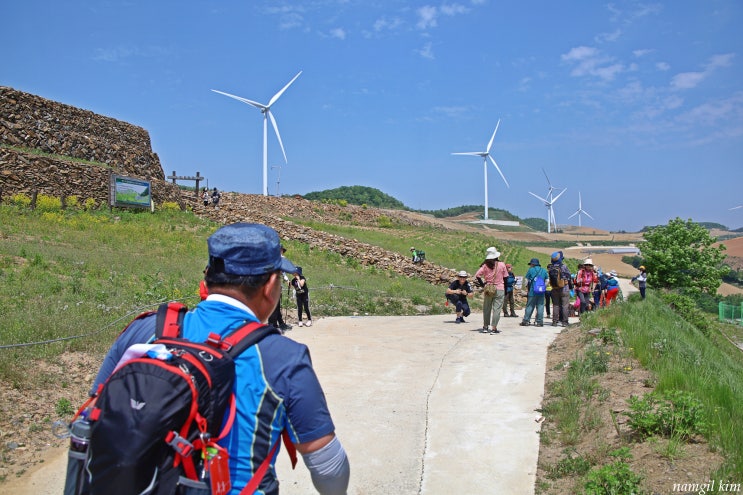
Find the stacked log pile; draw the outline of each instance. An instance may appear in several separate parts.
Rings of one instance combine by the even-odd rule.
[[[357,260],[363,266],[373,266],[385,270],[390,270],[408,277],[422,278],[430,283],[438,285],[447,284],[456,278],[456,270],[427,262],[420,264],[413,264],[410,257],[359,241],[312,229],[283,219],[285,217],[312,219],[326,223],[335,223],[335,219],[339,219],[338,223],[349,222],[362,226],[375,226],[381,216],[391,217],[397,222],[411,222],[406,216],[397,214],[393,211],[365,208],[353,205],[343,206],[319,203],[298,198],[282,198],[232,193],[224,194],[218,210],[211,206],[206,207],[194,202],[193,207],[195,212],[221,224],[227,224],[237,222],[254,222],[266,224],[277,230],[282,239],[292,240],[308,244],[310,248],[324,250]]]

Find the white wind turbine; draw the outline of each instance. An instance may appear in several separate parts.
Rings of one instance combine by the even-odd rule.
[[[593,217],[586,211],[582,209],[582,203],[581,194],[579,191],[579,209],[567,218],[571,218],[578,214],[579,227],[582,226],[581,219],[581,214],[585,214],[590,218],[593,220]]]
[[[495,167],[509,189],[511,187],[495,161],[490,154],[490,150],[500,123],[500,119],[499,119],[493,134],[487,146],[486,151],[480,152],[462,152],[452,153],[452,155],[464,155],[479,156],[483,158],[484,174],[484,187],[485,193],[484,200],[485,198],[484,211],[484,219],[488,221],[488,185],[487,162],[488,158]]]
[[[566,190],[567,192],[567,188],[563,189],[557,196],[553,197],[553,191],[556,189],[551,183],[544,169],[542,169],[548,182],[549,190],[548,188],[547,198],[543,198],[531,192],[528,193],[542,201],[547,208],[547,213],[548,233],[551,233],[552,227],[553,225],[556,232],[557,226],[553,208],[553,205]]]
[[[285,163],[288,162],[281,138],[279,132],[276,121],[270,109],[289,86],[298,78],[302,71],[300,71],[297,75],[269,100],[268,104],[264,105],[260,103],[227,93],[213,89],[212,91],[237,100],[255,107],[259,109],[263,115],[264,119],[263,124],[263,195],[268,196],[268,188],[267,177],[268,173],[267,156],[267,120],[270,119],[285,159]]]

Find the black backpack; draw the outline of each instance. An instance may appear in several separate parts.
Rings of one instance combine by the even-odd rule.
[[[248,323],[223,339],[218,334],[211,334],[205,343],[195,343],[181,337],[181,325],[187,308],[178,302],[160,305],[156,318],[156,344],[164,344],[168,351],[134,358],[119,366],[99,388],[90,407],[85,410],[90,433],[89,444],[84,459],[84,470],[78,480],[70,479],[70,466],[64,493],[117,495],[134,494],[226,494],[231,488],[227,452],[216,443],[229,432],[235,418],[234,381],[234,358],[267,335],[278,331],[274,327],[255,322]],[[257,490],[278,445],[278,441],[247,487]],[[70,430],[75,441],[75,421]],[[73,452],[71,440],[70,461]]]

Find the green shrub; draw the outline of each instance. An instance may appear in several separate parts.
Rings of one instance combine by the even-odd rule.
[[[162,203],[159,209],[162,211],[180,211],[180,207],[178,203],[176,202],[167,202],[167,201]]]
[[[626,461],[632,458],[628,447],[623,447],[610,453],[609,455],[619,460],[592,470],[588,474],[584,486],[584,493],[587,495],[639,495],[643,493],[640,487],[643,478],[641,475],[634,473],[629,465]]]
[[[61,210],[61,199],[56,197],[44,194],[37,195],[36,210],[42,212],[55,212]]]
[[[708,336],[710,332],[710,323],[698,307],[694,298],[675,292],[666,292],[661,294],[662,300],[667,304],[686,321],[701,331],[704,335]]]
[[[11,198],[11,204],[21,207],[26,208],[30,206],[31,202],[31,198],[23,193],[16,193]]]
[[[639,434],[644,437],[655,435],[674,438],[687,439],[696,434],[703,434],[707,429],[707,421],[703,404],[690,393],[678,390],[671,390],[662,394],[655,392],[644,395],[641,399],[634,396],[627,400],[631,411],[624,414],[629,418],[628,425]]]
[[[77,195],[73,195],[66,197],[65,202],[66,200],[66,206],[69,208],[74,208],[72,209],[78,208],[79,204],[79,199]]]
[[[60,398],[55,405],[55,411],[58,416],[70,416],[75,413],[75,410],[71,403],[69,399],[65,398]]]
[[[391,219],[388,216],[384,215],[380,215],[377,219],[378,226],[381,228],[389,228],[393,227]]]

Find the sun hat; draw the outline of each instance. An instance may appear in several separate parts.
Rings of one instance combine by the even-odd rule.
[[[615,270],[611,270],[609,273],[610,276],[613,277],[617,277],[617,272]]]
[[[584,261],[583,265],[589,265],[593,266],[593,263],[592,258],[586,258]]]
[[[468,275],[466,271],[464,270],[460,271],[459,271],[457,275],[459,277],[465,277],[465,279]]]
[[[536,258],[532,258],[529,263],[529,265],[534,266],[540,266],[540,263],[538,259]]]
[[[262,224],[246,223],[234,223],[220,228],[207,239],[210,269],[222,271],[228,274],[244,276],[262,275],[277,270],[292,273],[296,271],[295,265],[281,254],[281,245],[279,237],[275,230]]]
[[[495,259],[499,258],[501,254],[495,247],[488,247],[486,251],[486,260]]]

